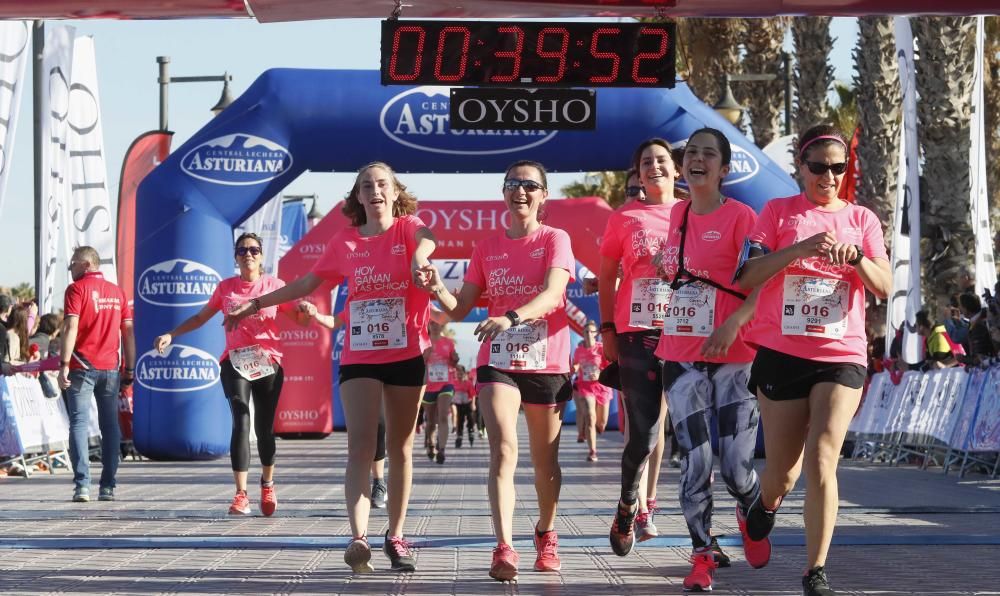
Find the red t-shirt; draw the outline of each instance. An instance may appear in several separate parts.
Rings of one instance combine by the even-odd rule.
[[[229,350],[258,345],[280,365],[283,355],[281,350],[279,332],[276,320],[279,312],[295,311],[296,307],[294,303],[288,302],[277,306],[267,307],[256,313],[241,320],[234,330],[226,332],[226,347],[219,361],[229,359]],[[208,305],[226,314],[239,305],[285,286],[285,281],[263,274],[256,281],[248,282],[237,276],[226,279],[219,283],[209,300]]]
[[[128,304],[123,292],[118,286],[105,280],[101,272],[88,272],[80,279],[70,284],[65,291],[64,306],[66,317],[78,316],[78,328],[76,342],[70,362],[70,369],[117,370],[120,366],[121,335],[123,322],[132,320],[132,311]]]
[[[448,384],[454,384],[456,379],[455,370],[452,363],[456,354],[455,343],[453,339],[444,336],[432,341],[431,350],[425,356],[427,371],[427,392],[438,392]]]

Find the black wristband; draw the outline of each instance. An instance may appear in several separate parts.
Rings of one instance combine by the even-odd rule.
[[[853,259],[846,263],[852,266],[857,266],[865,256],[862,245],[855,245],[857,256]]]
[[[513,310],[509,310],[504,314],[510,321],[513,326],[518,326],[521,322],[520,316]]]
[[[600,332],[608,331],[617,332],[615,322],[603,322],[600,326]]]
[[[249,301],[254,306],[254,310],[255,308],[254,314],[258,313],[261,311],[261,307],[259,298],[254,298]]]

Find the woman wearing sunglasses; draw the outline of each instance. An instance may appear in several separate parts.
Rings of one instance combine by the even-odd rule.
[[[599,274],[599,304],[602,321],[600,329],[606,358],[619,364],[627,427],[627,441],[622,457],[621,495],[610,533],[610,542],[615,555],[624,556],[631,552],[636,538],[634,530],[637,514],[645,537],[655,536],[657,532],[640,500],[640,479],[647,464],[659,468],[659,461],[653,462],[650,456],[664,437],[664,425],[667,409],[660,378],[660,366],[654,354],[665,316],[670,291],[669,285],[662,280],[653,261],[665,244],[670,224],[671,209],[678,201],[674,196],[674,184],[677,174],[669,143],[662,139],[654,138],[640,143],[631,160],[645,191],[645,201],[635,201],[614,212],[608,221],[600,249],[602,258]],[[647,494],[655,495],[655,480],[650,478],[650,486]]]
[[[457,298],[445,288],[435,268],[427,267],[427,286],[453,321],[463,319],[483,295],[487,297],[489,317],[474,330],[482,344],[477,361],[478,402],[487,427],[490,450],[488,485],[493,525],[498,544],[494,551],[489,575],[502,582],[517,579],[519,556],[512,547],[513,517],[515,502],[514,476],[518,455],[517,422],[519,407],[524,404],[539,512],[533,536],[537,555],[534,567],[536,571],[560,570],[557,535],[554,526],[561,484],[558,454],[563,407],[573,392],[569,378],[570,342],[568,323],[565,313],[566,289],[575,268],[568,233],[542,224],[539,214],[547,198],[545,167],[534,161],[519,161],[508,167],[503,185],[504,202],[511,216],[508,230],[477,242],[463,284]]]
[[[278,505],[273,479],[276,449],[273,424],[283,382],[282,355],[276,318],[279,312],[303,324],[310,319],[291,304],[261,310],[232,329],[227,329],[225,350],[220,359],[220,380],[232,414],[232,432],[230,450],[231,463],[237,491],[228,511],[234,515],[249,515],[251,508],[247,493],[247,481],[250,455],[250,401],[252,396],[254,408],[254,429],[257,439],[257,448],[262,468],[260,510],[266,516],[273,515]],[[263,274],[262,241],[255,233],[243,233],[236,241],[234,254],[240,274],[221,281],[205,306],[170,332],[154,338],[154,349],[162,354],[176,337],[199,328],[207,322],[219,311],[228,312],[240,304],[285,286],[282,280]]]
[[[764,540],[772,529],[778,507],[805,467],[807,477],[804,516],[807,552],[806,572],[801,582],[806,596],[833,595],[823,571],[837,516],[839,498],[836,471],[847,427],[859,404],[866,373],[865,289],[884,299],[891,289],[891,275],[879,218],[869,209],[843,201],[838,195],[847,166],[848,150],[843,136],[831,125],[812,127],[799,138],[797,159],[804,191],[796,196],[771,200],[763,210],[750,237],[750,258],[736,274],[743,289],[761,288],[754,322],[747,340],[759,345],[747,386],[758,395],[766,446],[766,465],[761,473],[761,494],[747,512],[747,532],[751,540]]]
[[[425,384],[424,350],[430,346],[427,330],[430,313],[428,293],[418,287],[419,269],[427,264],[436,244],[431,231],[414,214],[418,204],[387,163],[373,162],[360,169],[342,210],[353,223],[331,239],[313,271],[278,290],[241,305],[226,316],[226,326],[237,325],[240,319],[270,306],[306,296],[319,288],[324,281],[348,284],[348,298],[342,315],[349,332],[345,338],[339,373],[339,389],[345,415],[348,437],[348,459],[345,472],[345,491],[352,539],[344,554],[345,563],[356,573],[373,572],[367,535],[371,503],[369,470],[376,453],[378,419],[384,408],[388,457],[391,463],[388,475],[388,528],[382,548],[394,571],[415,571],[415,561],[409,543],[402,538],[412,479],[412,451],[417,413]]]

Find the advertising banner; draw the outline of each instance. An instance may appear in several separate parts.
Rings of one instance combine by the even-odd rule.
[[[31,54],[31,25],[29,21],[2,21],[0,25],[0,215],[2,215],[7,178],[9,174],[22,93],[26,82],[23,75]]]
[[[308,232],[308,220],[304,200],[285,200],[282,209],[280,241],[277,252],[278,261]]]
[[[282,200],[280,196],[276,196],[269,201],[241,224],[235,228],[233,232],[234,240],[242,234],[247,232],[256,234],[262,239],[263,261],[264,273],[271,275],[276,275],[279,259],[279,247],[281,243],[282,213],[283,215]],[[234,271],[238,273],[238,267],[234,265]]]
[[[16,375],[8,377],[0,377],[0,391],[3,403],[0,407],[0,455],[17,455],[64,449],[68,446],[69,432],[68,416],[62,399],[49,399],[45,397],[36,378]]]
[[[968,451],[983,452],[1000,451],[1000,368],[994,368],[989,371],[988,378],[981,394],[973,425],[969,436]]]

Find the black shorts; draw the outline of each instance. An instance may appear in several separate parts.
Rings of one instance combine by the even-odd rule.
[[[375,364],[355,364],[341,365],[339,369],[339,385],[352,379],[365,378],[377,380],[387,385],[411,387],[423,386],[425,382],[426,365],[422,356],[417,356],[408,360]]]
[[[434,404],[437,402],[439,395],[454,395],[454,386],[451,384],[445,384],[440,390],[432,392],[425,392],[422,402],[425,404]]]
[[[555,406],[570,400],[573,391],[569,373],[541,373],[501,371],[491,366],[478,366],[477,371],[477,385],[497,383],[514,387],[519,390],[522,402],[530,405]]]
[[[814,385],[825,382],[834,383],[854,389],[862,388],[866,377],[867,369],[855,363],[838,363],[822,362],[806,359],[760,347],[753,362],[747,386],[754,395],[758,393],[771,400],[779,401],[801,399],[807,398]]]

